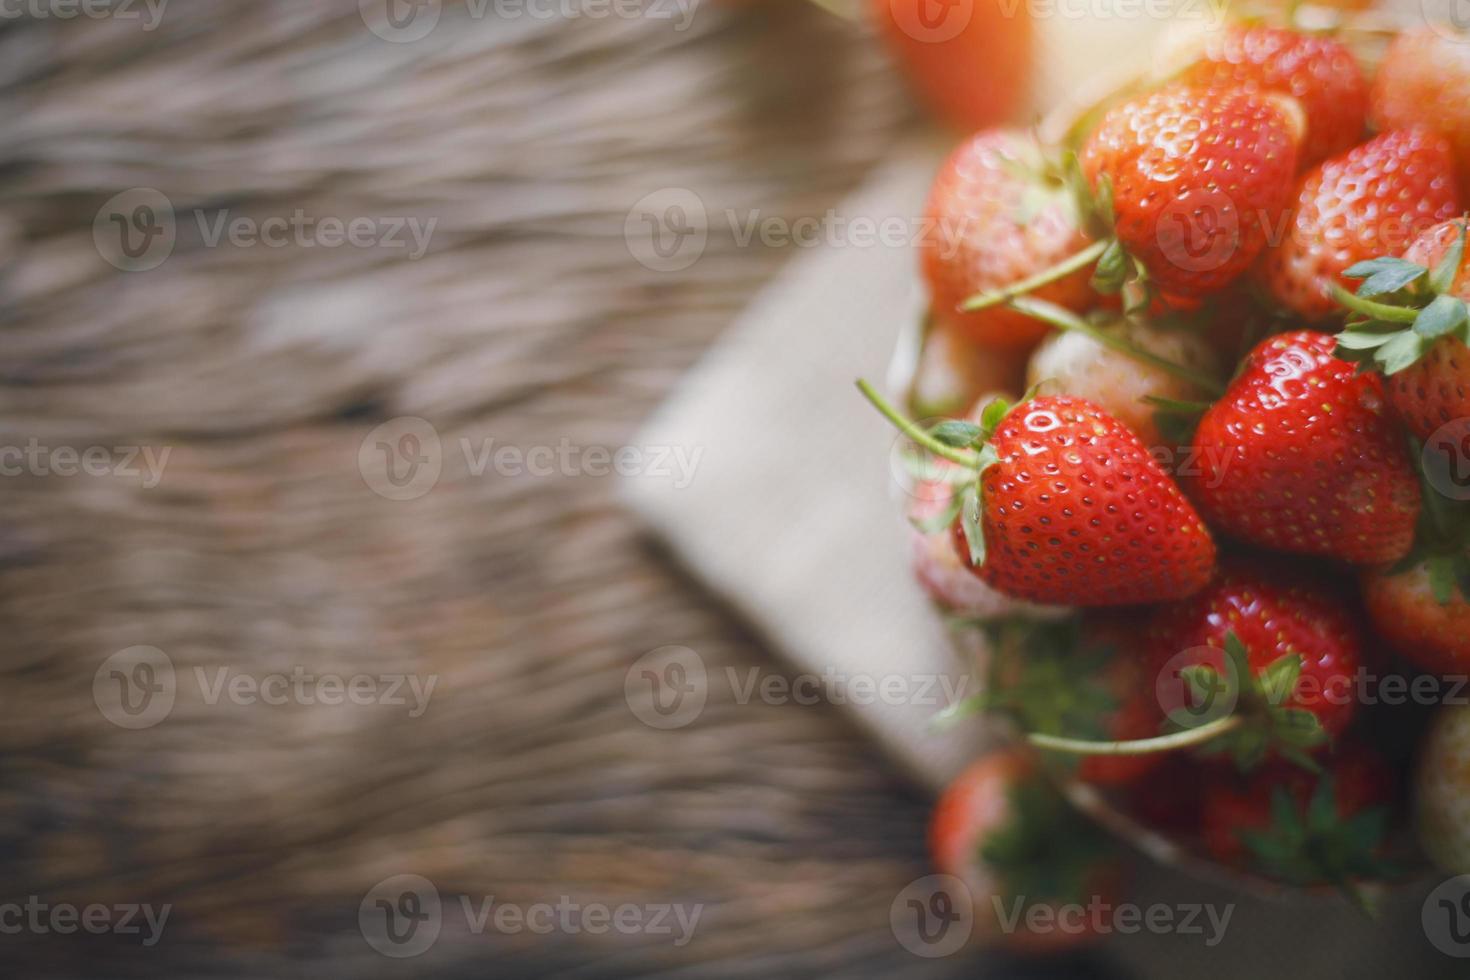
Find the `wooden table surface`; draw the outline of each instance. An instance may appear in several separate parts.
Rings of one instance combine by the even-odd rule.
[[[716,213],[819,216],[888,151],[913,116],[871,37],[804,4],[698,6],[690,22],[609,17],[546,20],[449,2],[429,36],[400,44],[369,31],[356,0],[192,0],[167,7],[155,30],[123,17],[6,21],[0,29],[1,272],[7,341],[0,350],[0,446],[38,446],[36,458],[5,479],[0,537],[0,630],[6,638],[0,725],[0,893],[71,904],[168,903],[173,913],[157,947],[119,935],[0,937],[0,955],[23,975],[499,976],[744,975],[944,975],[974,970],[974,962],[919,960],[896,946],[887,923],[889,900],[926,867],[921,840],[927,805],[832,707],[747,706],[673,739],[638,722],[623,699],[624,673],[641,654],[669,643],[695,646],[712,666],[772,666],[760,643],[637,534],[606,475],[500,473],[446,448],[437,485],[414,500],[387,499],[368,486],[358,452],[376,425],[407,415],[430,421],[446,446],[618,448],[791,250],[741,242],[721,223],[694,266],[662,273],[636,262],[623,238],[626,215],[646,193],[691,188]],[[364,942],[357,907],[378,881],[422,874],[445,896],[495,896],[500,903],[700,903],[703,920],[687,946],[649,936],[472,932],[451,923],[422,958],[386,959]],[[418,718],[390,705],[269,704],[208,694],[215,679],[289,674],[435,678],[433,697]],[[176,674],[176,700],[163,721],[135,730],[114,725],[92,683],[109,656],[141,645],[163,651]],[[108,201],[140,186],[161,192],[175,211],[175,249],[156,269],[121,272],[107,261]],[[216,230],[302,212],[308,221],[437,222],[423,257],[378,243],[329,247],[309,232],[277,246]],[[106,473],[61,475],[67,449],[101,447]],[[128,446],[169,452],[157,481],[124,464]]]

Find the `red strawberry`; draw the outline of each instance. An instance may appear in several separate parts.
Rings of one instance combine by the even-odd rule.
[[[960,303],[975,294],[1001,287],[1051,267],[1087,245],[1073,194],[1046,175],[1042,149],[1031,136],[1007,129],[989,129],[972,136],[951,154],[936,177],[925,211],[926,233],[920,241],[920,263],[935,311],[976,343],[997,348],[1025,348],[1043,338],[1048,326],[1002,306],[973,312],[957,313]],[[1078,312],[1094,301],[1087,267],[1037,290],[1036,295]]]
[[[1016,406],[995,427],[986,449],[995,458],[981,472],[978,528],[955,522],[956,548],[981,578],[1005,594],[1035,602],[1081,606],[1136,604],[1184,597],[1205,586],[1213,569],[1216,549],[1208,530],[1178,488],[1129,429],[1088,401],[1064,396],[1046,396]],[[979,534],[984,540],[984,553],[974,562]]]
[[[1201,89],[1175,86],[1130,100],[1111,109],[1088,138],[1080,155],[1084,172],[1104,203],[1108,197],[1101,180],[1110,182],[1115,234],[1124,249],[1143,264],[1167,303],[1192,309],[1203,295],[1224,289],[1249,267],[1267,243],[1267,234],[1287,201],[1296,169],[1303,122],[1299,104],[1287,97],[1234,90]],[[1105,256],[1099,265],[1100,275],[1110,268]]]
[[[1111,889],[1119,873],[1099,831],[1062,799],[1023,750],[1009,749],[984,755],[959,775],[945,791],[933,812],[929,840],[936,870],[960,878],[969,886],[977,918],[995,938],[1004,927],[995,907],[1009,908],[1016,899],[1025,904],[1088,903],[1092,893]],[[1093,938],[1091,929],[1029,931],[1024,914],[1015,930],[1001,937],[1009,944],[1037,950],[1065,946]]]
[[[1263,259],[1261,274],[1274,300],[1309,319],[1323,319],[1337,311],[1329,287],[1344,283],[1342,273],[1356,263],[1378,256],[1399,254],[1421,231],[1460,212],[1448,140],[1423,128],[1389,131],[1310,170],[1299,184],[1289,224],[1276,230],[1279,238]]]
[[[1294,97],[1301,102],[1307,121],[1307,132],[1298,165],[1308,166],[1351,147],[1360,140],[1365,127],[1368,104],[1368,86],[1352,52],[1330,37],[1260,24],[1240,24],[1209,34],[1200,58],[1181,73],[1178,80],[1191,86],[1238,87],[1251,91],[1272,92]]]
[[[1219,576],[1206,590],[1188,600],[1159,607],[1150,618],[1144,635],[1149,657],[1161,682],[1160,692],[1181,691],[1168,710],[1232,709],[1230,702],[1208,706],[1173,682],[1192,666],[1208,667],[1221,678],[1233,678],[1234,712],[1246,715],[1247,724],[1210,745],[1231,751],[1246,769],[1263,759],[1273,747],[1296,758],[1344,732],[1357,707],[1355,675],[1362,663],[1361,643],[1362,625],[1348,610],[1340,593],[1292,572],[1270,572],[1237,559],[1222,565]],[[1250,671],[1247,679],[1236,676],[1241,669]]]
[[[1349,890],[1356,880],[1381,878],[1385,872],[1382,856],[1385,829],[1393,792],[1393,779],[1385,763],[1376,753],[1356,742],[1344,746],[1328,761],[1325,773],[1317,775],[1297,767],[1280,764],[1267,765],[1249,775],[1221,772],[1207,780],[1201,814],[1201,834],[1207,850],[1218,862],[1255,868],[1273,879],[1292,885],[1334,884]]]
[[[1452,142],[1462,191],[1470,194],[1470,45],[1466,37],[1446,37],[1437,26],[1405,31],[1394,39],[1378,68],[1371,95],[1371,117],[1380,130],[1400,129],[1422,124],[1443,134]]]
[[[1464,561],[1446,556],[1430,556],[1406,570],[1371,570],[1362,576],[1362,588],[1364,604],[1376,630],[1405,658],[1423,669],[1442,675],[1470,675],[1470,603],[1455,580],[1468,571]]]
[[[1334,338],[1327,334],[1299,331],[1270,337],[1251,352],[1224,397],[1205,412],[1194,439],[1202,466],[1190,483],[1196,500],[1211,524],[1253,544],[1276,550],[1329,557],[1360,564],[1388,563],[1403,557],[1411,546],[1420,507],[1419,485],[1397,428],[1386,412],[1379,376],[1357,373],[1353,365],[1333,356]]]
[[[1391,404],[1409,429],[1421,440],[1427,440],[1441,426],[1453,420],[1470,417],[1470,351],[1466,345],[1467,323],[1462,321],[1456,330],[1425,346],[1419,358],[1408,366],[1387,376],[1386,391]],[[1402,258],[1431,270],[1436,269],[1460,240],[1465,228],[1463,219],[1443,223],[1426,231],[1410,245]],[[1461,253],[1459,266],[1445,292],[1463,301],[1470,301],[1470,264]]]
[[[901,62],[915,91],[940,115],[966,132],[1001,123],[1015,116],[1026,93],[1031,73],[1034,26],[1026,8],[995,0],[869,0],[873,16],[895,57]]]

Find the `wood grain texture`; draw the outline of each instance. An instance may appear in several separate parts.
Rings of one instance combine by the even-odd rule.
[[[702,974],[936,974],[960,965],[916,961],[891,939],[888,901],[924,868],[922,803],[832,707],[711,707],[697,730],[674,738],[638,723],[623,700],[624,672],[644,651],[673,642],[697,648],[710,665],[779,671],[755,640],[643,541],[613,502],[612,478],[474,476],[456,452],[431,494],[396,503],[369,492],[355,462],[362,439],[382,420],[409,414],[431,420],[447,444],[619,446],[790,250],[739,245],[723,226],[691,269],[657,274],[631,260],[623,220],[642,194],[672,185],[696,190],[710,208],[792,217],[823,212],[888,150],[910,113],[870,38],[799,3],[740,12],[704,4],[683,33],[658,20],[479,18],[455,4],[426,40],[390,45],[363,28],[356,2],[190,2],[169,5],[156,32],[116,20],[6,22],[1,32],[0,251],[6,342],[0,350],[0,445],[169,448],[163,480],[152,489],[127,476],[8,476],[0,528],[0,629],[6,637],[0,741],[0,874],[5,894],[63,902],[172,902],[164,941],[149,951],[118,937],[45,936],[4,948],[8,966],[52,975],[619,976],[694,968]],[[442,893],[538,901],[703,903],[704,919],[689,946],[647,936],[445,934],[423,958],[399,962],[375,955],[358,932],[357,905],[374,882],[409,871],[432,878]],[[299,666],[318,673],[436,675],[439,685],[420,719],[390,707],[207,704],[194,669],[258,676]],[[414,262],[385,249],[209,246],[191,211],[264,219],[302,209],[310,216],[438,218],[428,255]],[[90,229],[105,200],[138,185],[164,191],[180,215],[176,252],[153,272],[120,273],[99,258]],[[138,643],[165,650],[178,670],[178,701],[164,722],[139,732],[113,727],[92,700],[92,676],[109,654]]]

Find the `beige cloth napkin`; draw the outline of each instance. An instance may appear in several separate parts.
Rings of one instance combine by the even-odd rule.
[[[803,250],[726,334],[638,437],[635,445],[680,447],[703,452],[691,483],[640,478],[624,481],[623,498],[699,578],[759,628],[774,649],[802,673],[913,679],[940,674],[956,684],[962,675],[940,620],[910,576],[907,531],[889,461],[894,435],[852,388],[855,377],[884,379],[899,332],[922,305],[910,247],[850,246]],[[1392,897],[1376,925],[1334,900],[1283,904],[1251,899],[1143,862],[1128,899],[1141,906],[1234,905],[1223,942],[1207,948],[1204,936],[1188,934],[1117,936],[1111,944],[1125,963],[1148,978],[1366,978],[1470,975],[1470,961],[1449,959],[1429,945],[1419,919],[1427,886]],[[850,706],[853,716],[903,769],[934,790],[982,745],[975,725],[939,734],[930,727],[935,706],[872,702]],[[917,216],[938,156],[934,147],[908,147],[837,211],[846,217]]]

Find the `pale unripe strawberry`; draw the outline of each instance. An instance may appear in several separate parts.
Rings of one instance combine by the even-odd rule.
[[[1441,705],[1420,750],[1415,783],[1415,816],[1420,843],[1428,856],[1444,870],[1457,874],[1470,874],[1470,705]]]
[[[1093,402],[1131,429],[1149,449],[1166,446],[1155,419],[1155,408],[1142,400],[1148,395],[1178,401],[1209,401],[1209,394],[1170,373],[1113,350],[1081,332],[1061,332],[1053,335],[1036,350],[1027,366],[1027,387],[1047,382],[1043,389],[1047,393],[1072,395]],[[1136,348],[1209,375],[1216,369],[1216,357],[1206,337],[1184,329],[1170,330],[1125,320],[1116,327],[1121,337]]]
[[[982,393],[1017,389],[1024,370],[1024,353],[983,348],[941,318],[929,332],[922,350],[912,386],[910,401],[915,416],[924,419],[940,416],[958,417],[970,410]]]

